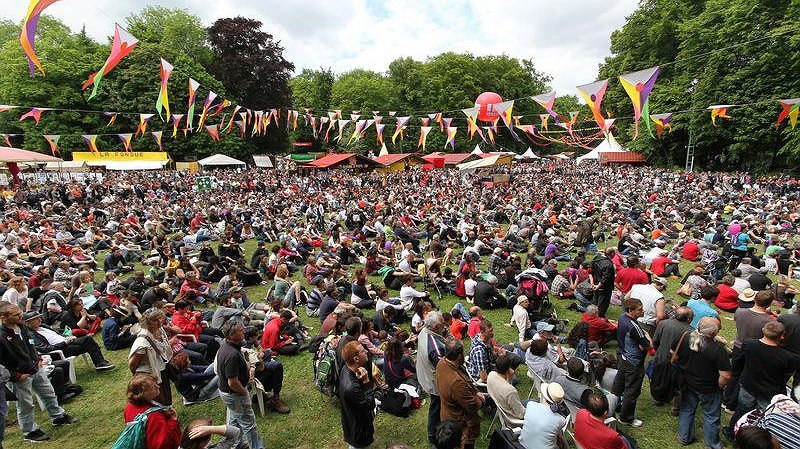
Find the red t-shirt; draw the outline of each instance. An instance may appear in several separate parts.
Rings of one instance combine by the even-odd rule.
[[[615,282],[620,285],[620,290],[624,293],[628,293],[631,289],[633,285],[640,284],[648,284],[650,280],[647,274],[638,268],[627,267],[618,271]]]
[[[474,317],[470,319],[468,327],[468,336],[471,338],[480,333],[480,324],[482,320],[483,319],[478,317]]]
[[[460,320],[454,319],[453,320],[450,326],[450,332],[456,339],[460,340],[464,338],[464,331],[466,327],[467,329],[467,324]]]
[[[588,337],[587,335],[588,341],[592,341],[599,342],[603,341],[603,332],[615,330],[616,326],[604,318],[594,315],[583,314],[581,318],[581,322],[586,322],[589,326]]]
[[[578,444],[585,449],[627,449],[627,447],[617,432],[591,416],[588,410],[584,409],[580,409],[577,413],[574,425],[575,439]]]
[[[650,269],[652,273],[658,276],[662,276],[665,270],[666,265],[675,262],[668,257],[664,256],[659,256],[654,259],[651,263]]]
[[[146,444],[146,448],[172,449],[177,449],[180,445],[182,433],[178,419],[168,419],[166,414],[162,412],[153,412],[148,415],[145,430]],[[136,405],[128,402],[124,410],[124,418],[126,423],[132,422],[138,414],[143,413],[153,406],[151,405]]]
[[[693,261],[697,260],[698,256],[699,256],[700,250],[699,246],[694,242],[686,242],[682,248],[682,258],[688,260]]]
[[[714,302],[715,305],[720,308],[729,311],[738,307],[739,301],[738,296],[739,296],[738,292],[731,287],[726,284],[718,284],[719,293]]]

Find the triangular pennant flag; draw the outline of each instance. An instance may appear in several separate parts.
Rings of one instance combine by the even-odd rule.
[[[357,120],[355,128],[349,140],[348,145],[353,142],[359,140],[366,127],[366,120]]]
[[[472,108],[462,109],[462,111],[465,115],[467,119],[468,127],[468,134],[471,141],[474,136],[476,130],[483,139],[483,136],[479,126],[477,124],[477,117],[479,113],[480,107],[474,107]]]
[[[488,138],[492,145],[495,143],[494,132],[491,127],[484,127],[484,129],[487,133]]]
[[[106,61],[99,71],[91,75],[87,81],[82,85],[82,90],[86,90],[90,85],[94,85],[93,89],[88,99],[89,101],[96,95],[101,79],[113,70],[119,62],[131,52],[137,44],[138,40],[119,25],[115,23],[115,30],[110,54]]]
[[[453,151],[455,151],[455,137],[457,132],[457,128],[455,127],[448,127],[447,130],[447,139],[445,145],[445,147],[450,144],[452,152]]]
[[[411,117],[407,116],[405,117],[396,117],[397,122],[395,131],[391,139],[393,144],[395,144],[396,138],[398,135],[402,135],[404,129],[406,128]],[[391,116],[391,111],[390,114]]]
[[[346,126],[350,123],[350,120],[342,119],[341,119],[337,121],[338,127],[338,135],[335,140],[340,142],[343,135],[343,131]]]
[[[119,113],[113,112],[104,112],[103,114],[110,118],[106,126],[107,127],[111,126],[111,125],[115,124],[118,114]]]
[[[354,113],[350,115],[350,117],[351,121],[356,122],[360,119],[360,115],[358,112],[354,111]]]
[[[514,100],[510,100],[495,104],[494,107],[495,112],[497,112],[504,123],[510,130],[513,125],[512,118],[512,113],[514,104]]]
[[[212,91],[208,92],[200,117],[198,121],[198,125],[197,129],[200,130],[204,124],[208,115],[208,112],[211,105],[218,95]]]
[[[161,131],[153,131],[155,132],[151,132],[151,134],[158,145],[159,151],[163,152],[162,141],[162,136],[163,132]]]
[[[383,144],[384,143],[383,136],[383,132],[386,125],[384,124],[378,123],[376,120],[376,134],[377,132],[376,142],[379,143]]]
[[[663,114],[657,114],[649,116],[656,125],[657,138],[660,139],[664,128],[667,128],[671,133],[672,129],[671,122],[673,113],[665,113]]]
[[[342,111],[340,110],[336,110],[334,111],[336,119],[342,119]]]
[[[442,130],[447,130],[450,126],[453,120],[453,118],[442,118],[440,124]]]
[[[38,27],[38,21],[43,10],[58,0],[30,0],[25,19],[19,37],[19,41],[28,60],[30,73],[31,77],[35,76],[35,68],[39,69],[43,76],[46,74],[35,52],[35,39]]]
[[[244,139],[245,135],[245,131],[246,127],[245,122],[242,120],[238,121],[236,121],[234,122],[241,132],[241,138]]]
[[[380,113],[380,111],[371,111],[374,116],[377,115],[381,114]]]
[[[383,118],[384,117],[376,115],[372,117],[374,118],[373,119],[375,124],[380,124]]]
[[[171,116],[170,111],[168,93],[168,81],[174,68],[171,64],[162,58],[161,59],[160,67],[161,85],[160,90],[156,104],[156,110],[163,121],[162,110],[166,111],[166,121],[169,121]]]
[[[58,146],[58,142],[60,138],[60,135],[43,135],[44,138],[48,143],[50,147],[52,155],[55,156],[60,155],[60,147]]]
[[[434,122],[438,123],[440,127],[440,132],[444,132],[444,127],[443,114],[441,113],[435,113],[433,118]]]
[[[173,114],[172,117],[173,126],[173,130],[172,137],[174,138],[176,137],[179,125],[184,116],[184,114]]]
[[[379,156],[384,156],[389,154],[388,150],[385,144],[381,140],[381,149],[379,153]]]
[[[638,135],[638,124],[642,115],[649,117],[649,97],[653,89],[659,73],[659,67],[657,66],[651,68],[622,75],[618,78],[632,102],[634,113],[635,130],[634,135],[634,140]],[[650,121],[645,120],[646,125],[650,128]]]
[[[216,116],[220,114],[224,109],[228,107],[232,104],[231,101],[227,100],[228,99],[224,99],[217,105],[213,106],[214,110],[210,115],[211,116]]]
[[[431,131],[432,127],[428,126],[424,126],[420,127],[420,135],[418,143],[418,148],[421,146],[424,153],[426,149],[426,141],[428,133]]]
[[[125,152],[129,152],[131,149],[131,142],[133,137],[133,133],[127,133],[123,134],[117,134],[117,135],[122,142],[123,143],[123,147]]]
[[[548,121],[551,115],[547,114],[540,114],[541,127],[546,131],[548,130]]]
[[[10,110],[18,108],[18,106],[6,105],[0,105],[0,113],[9,111]]]
[[[390,111],[388,112],[389,116],[394,117],[395,117],[395,116],[397,112],[395,111]]]
[[[147,126],[148,121],[155,115],[153,114],[140,114],[140,119],[139,124],[135,133],[137,135],[142,134],[142,135],[146,132]]]
[[[32,108],[30,111],[22,115],[19,119],[20,122],[28,118],[33,118],[37,125],[38,125],[41,118],[42,112],[43,114],[44,109],[36,108]]]
[[[226,133],[230,133],[231,130],[235,119],[236,119],[238,111],[241,109],[241,106],[236,105],[227,126],[226,127]]]
[[[218,125],[214,124],[216,125],[209,125],[205,126],[206,129],[208,133],[211,137],[213,141],[219,141],[220,139],[218,128]]]
[[[776,129],[780,126],[783,121],[788,117],[790,122],[791,128],[794,129],[797,123],[798,119],[798,115],[800,112],[800,98],[790,99],[780,100],[779,103],[781,105],[782,109],[778,117],[776,125]]]
[[[524,132],[528,134],[533,135],[534,133],[534,126],[532,125],[516,125],[516,128],[520,129]]]
[[[187,128],[192,129],[193,127],[193,119],[197,94],[200,83],[190,78],[188,83],[189,87],[188,105],[187,114]]]
[[[310,125],[314,139],[318,139],[317,122],[317,118],[313,115],[309,117]]]
[[[421,124],[421,126],[428,126],[430,119],[431,118],[420,118]]]
[[[6,134],[2,134],[7,145],[9,147],[13,148],[13,145],[10,139],[10,136],[12,135]]]
[[[594,119],[598,126],[605,132],[607,132],[607,128],[605,123],[605,119],[602,114],[601,108],[601,104],[607,89],[608,83],[608,79],[576,87],[578,91],[586,102],[593,114]]]
[[[96,142],[98,136],[96,135],[82,135],[82,137],[87,144],[90,152],[95,153],[99,152]]]
[[[722,118],[731,119],[732,117],[727,114],[727,109],[733,105],[713,105],[706,108],[711,111],[711,116],[712,124],[716,127],[716,118]]]

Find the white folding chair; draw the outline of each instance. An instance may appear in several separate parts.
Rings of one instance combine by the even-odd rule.
[[[577,405],[567,400],[564,401],[569,411],[569,423],[574,425],[575,419],[576,419],[579,408]]]
[[[75,384],[77,383],[76,368],[76,357],[74,356],[66,357],[62,350],[55,350],[47,353],[51,358],[61,360],[65,360],[69,362],[68,376],[71,383]],[[87,361],[87,355],[83,354],[84,361]]]
[[[508,416],[499,406],[497,406],[495,415],[488,429],[485,437],[488,439],[491,434],[495,421],[499,421],[501,429],[506,429],[513,430],[516,428],[522,428],[524,420],[519,420]],[[498,403],[496,399],[490,392],[489,395],[496,405]]]
[[[529,400],[532,396],[533,392],[536,391],[537,397],[538,399],[539,395],[539,391],[541,385],[544,381],[538,374],[532,371],[529,366],[527,373],[528,378],[532,381],[532,385],[528,395]]]

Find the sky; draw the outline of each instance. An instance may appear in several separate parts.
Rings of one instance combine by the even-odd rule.
[[[482,0],[392,1],[364,0],[282,0],[214,0],[60,0],[45,11],[77,31],[84,25],[90,36],[103,42],[112,33],[114,21],[124,25],[127,16],[148,4],[187,9],[209,26],[217,18],[243,16],[260,20],[265,30],[283,43],[286,58],[295,64],[297,73],[304,68],[332,68],[337,74],[359,67],[384,73],[393,59],[410,56],[419,61],[446,51],[469,52],[476,55],[507,54],[516,58],[533,59],[536,69],[553,77],[552,85],[559,94],[576,94],[574,87],[596,81],[599,63],[609,54],[610,36],[637,7],[638,0],[526,0],[492,1]],[[0,0],[4,7],[0,15],[17,22],[24,17],[27,0]]]

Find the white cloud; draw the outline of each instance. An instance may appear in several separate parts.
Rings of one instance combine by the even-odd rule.
[[[598,65],[609,53],[610,33],[624,24],[625,16],[633,12],[638,4],[638,0],[562,0],[555,2],[514,0],[499,2],[480,0],[445,0],[433,2],[417,1],[340,0],[324,2],[311,0],[247,2],[243,0],[219,0],[212,2],[197,0],[150,0],[150,4],[184,8],[199,16],[207,26],[219,17],[245,16],[263,21],[264,29],[285,45],[285,55],[299,69],[325,67],[341,72],[359,67],[384,72],[392,60],[406,56],[423,59],[445,51],[468,52],[479,55],[506,53],[514,57],[533,59],[537,68],[553,77],[553,86],[561,93],[575,93],[574,87],[596,80]],[[62,0],[46,10],[75,30],[85,25],[88,33],[95,38],[102,39],[111,34],[113,22],[123,23],[128,15],[141,9],[141,3],[133,0],[119,0],[103,3],[85,0]],[[25,16],[25,2],[5,0],[4,16],[16,21]]]

